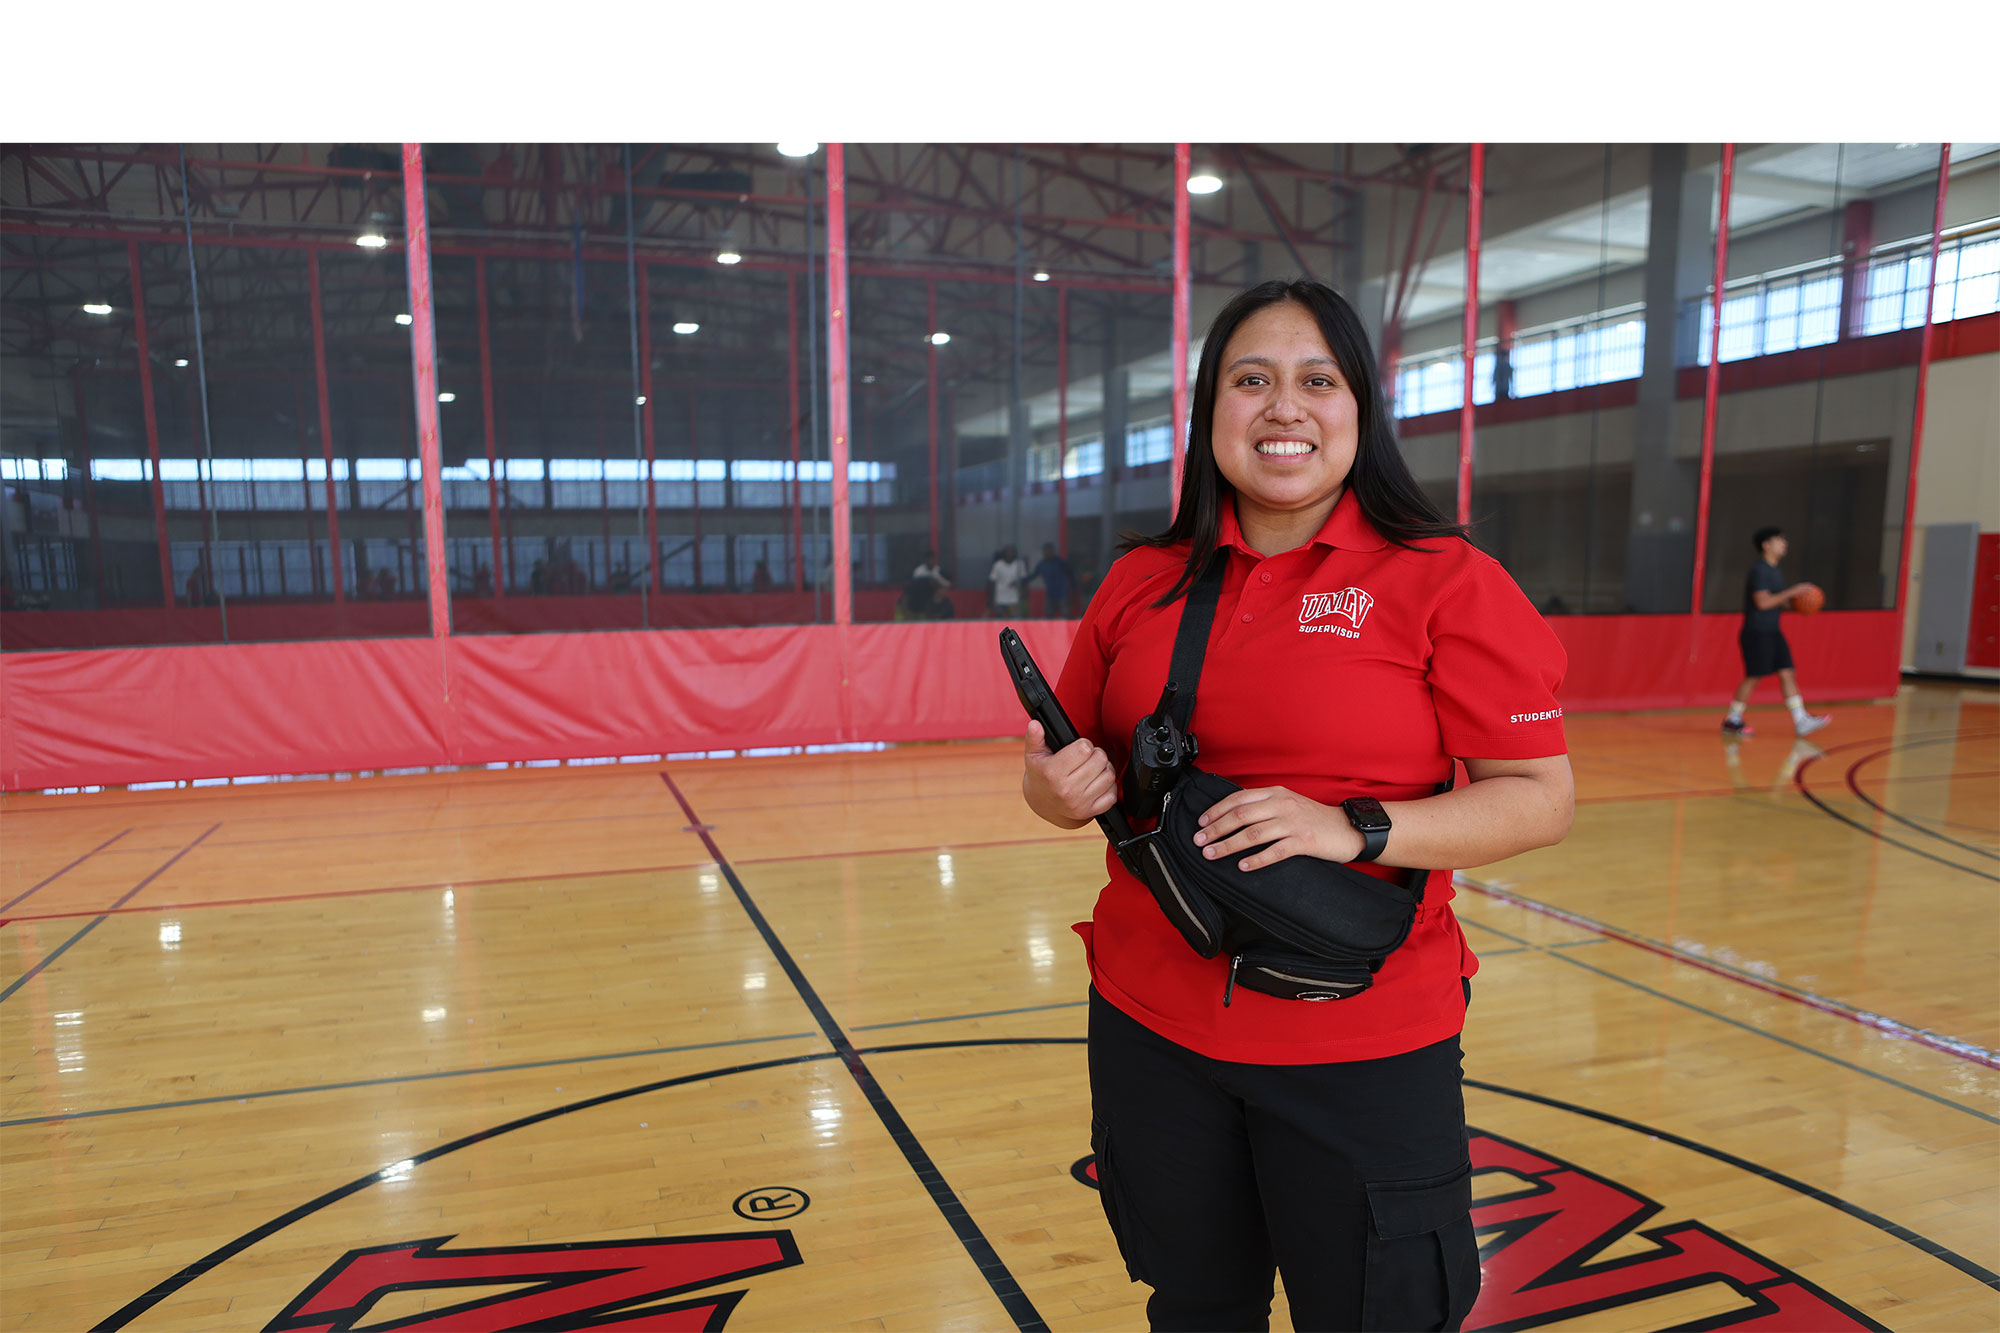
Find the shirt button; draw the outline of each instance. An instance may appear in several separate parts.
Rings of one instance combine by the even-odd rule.
[[[1242,614],[1242,621],[1248,623],[1253,620],[1253,616],[1249,613]]]
[[[1267,572],[1261,574],[1261,579],[1263,583],[1268,584],[1272,582],[1272,575]]]

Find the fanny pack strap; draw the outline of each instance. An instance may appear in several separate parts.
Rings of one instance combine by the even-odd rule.
[[[1199,679],[1228,561],[1228,548],[1218,547],[1212,554],[1205,570],[1186,595],[1168,672],[1168,681],[1177,688],[1169,710],[1174,723],[1184,735],[1189,731]]]
[[[1228,547],[1217,547],[1200,577],[1186,595],[1169,666],[1168,681],[1176,687],[1169,711],[1173,721],[1184,735],[1189,732],[1200,675],[1229,557]],[[1401,884],[1422,902],[1430,871],[1410,867]],[[1456,768],[1434,787],[1434,796],[1452,790]]]

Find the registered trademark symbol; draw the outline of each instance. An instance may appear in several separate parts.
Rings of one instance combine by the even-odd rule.
[[[738,1197],[732,1206],[734,1212],[745,1219],[759,1221],[788,1219],[803,1213],[810,1205],[809,1196],[803,1191],[792,1187],[774,1186],[754,1189]]]

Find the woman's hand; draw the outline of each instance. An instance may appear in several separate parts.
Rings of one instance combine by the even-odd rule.
[[[1318,803],[1281,786],[1234,791],[1210,807],[1200,818],[1201,828],[1193,840],[1208,859],[1236,854],[1267,843],[1271,845],[1239,862],[1240,870],[1253,871],[1300,854],[1337,862],[1347,862],[1362,851],[1365,843],[1343,810]]]
[[[1025,763],[1021,790],[1028,806],[1041,818],[1061,828],[1077,828],[1112,808],[1117,799],[1117,777],[1107,753],[1083,737],[1058,752],[1049,751],[1040,722],[1030,721],[1025,738]]]

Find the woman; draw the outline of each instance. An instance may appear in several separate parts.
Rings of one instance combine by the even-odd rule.
[[[1114,855],[1091,922],[1080,924],[1093,975],[1089,1028],[1094,1147],[1103,1204],[1132,1277],[1155,1288],[1147,1309],[1154,1329],[1266,1329],[1277,1269],[1298,1329],[1457,1329],[1478,1292],[1459,1040],[1475,961],[1450,910],[1451,871],[1560,841],[1571,825],[1573,789],[1555,694],[1566,661],[1557,640],[1509,577],[1427,502],[1397,451],[1367,337],[1350,305],[1322,284],[1269,282],[1237,296],[1214,320],[1198,367],[1184,487],[1174,524],[1156,538],[1131,537],[1082,618],[1057,691],[1082,739],[1054,754],[1030,723],[1022,791],[1031,809],[1053,824],[1072,829],[1114,805],[1133,727],[1158,701],[1186,593],[1213,550],[1227,548],[1227,569],[1191,718],[1203,767],[1243,785],[1205,814],[1196,844],[1253,870],[1295,856],[1372,863],[1367,872],[1407,878],[1401,867],[1432,868],[1415,925],[1366,990],[1336,1003],[1295,1002],[1240,989],[1224,1004],[1228,960],[1195,954]],[[1390,829],[1364,833],[1343,800],[1379,799]],[[1438,795],[1457,757],[1471,781]]]

